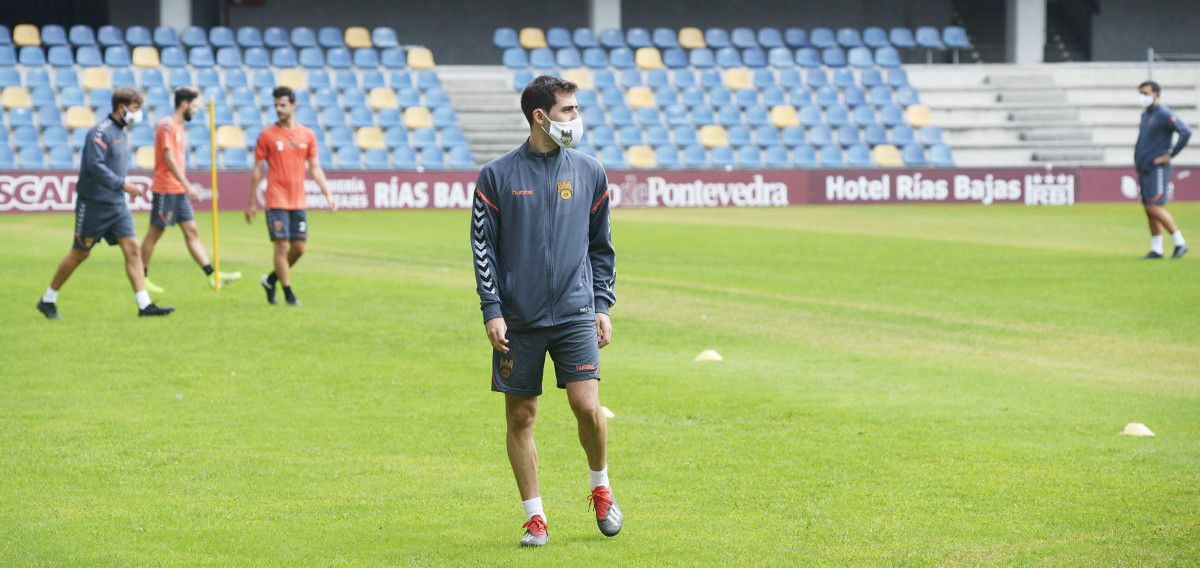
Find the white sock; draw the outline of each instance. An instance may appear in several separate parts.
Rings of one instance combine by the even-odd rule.
[[[1181,230],[1176,230],[1172,235],[1174,242],[1174,246],[1178,247],[1187,245],[1182,234]]]
[[[42,298],[42,301],[48,303],[56,303],[58,295],[58,291],[52,288],[53,287],[48,287]]]
[[[609,480],[608,478],[607,465],[602,470],[598,471],[590,470],[589,467],[590,485],[593,490],[594,488],[601,486],[609,486]]]
[[[1163,252],[1163,237],[1160,235],[1156,235],[1151,237],[1151,251],[1160,254],[1164,253]]]
[[[539,496],[531,499],[523,501],[522,504],[527,517],[527,521],[535,515],[540,515],[544,521],[547,519],[543,510],[542,500]]]
[[[142,290],[135,293],[135,298],[139,309],[143,309],[152,303],[148,291]]]

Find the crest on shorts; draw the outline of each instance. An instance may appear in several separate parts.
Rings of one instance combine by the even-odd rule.
[[[563,181],[558,181],[557,186],[557,190],[560,197],[564,200],[569,200],[573,195],[573,191],[572,182],[568,180]]]
[[[91,237],[87,237],[84,239],[84,243],[85,247],[91,248],[92,247],[94,243],[94,239]]]
[[[508,379],[511,375],[513,370],[514,362],[512,359],[508,358],[501,359],[499,364],[500,370],[500,374],[503,379]]]

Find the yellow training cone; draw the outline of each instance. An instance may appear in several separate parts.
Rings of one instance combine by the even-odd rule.
[[[694,360],[696,362],[721,361],[724,360],[719,353],[712,349],[706,349],[697,355]]]
[[[1147,426],[1141,423],[1128,423],[1120,434],[1123,435],[1138,437],[1154,437],[1155,435]]]

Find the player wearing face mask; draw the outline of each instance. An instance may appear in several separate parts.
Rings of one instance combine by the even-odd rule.
[[[1149,259],[1162,259],[1164,254],[1162,232],[1164,228],[1171,233],[1174,243],[1172,258],[1181,258],[1188,252],[1188,247],[1172,216],[1164,207],[1168,199],[1171,176],[1170,160],[1181,152],[1189,141],[1191,130],[1181,118],[1168,108],[1159,103],[1161,88],[1156,82],[1147,81],[1139,85],[1138,101],[1145,110],[1141,116],[1139,135],[1136,143],[1134,159],[1140,182],[1142,202],[1148,219],[1151,236],[1151,251],[1142,258]],[[1172,146],[1172,138],[1178,133],[1177,141]]]
[[[143,196],[143,186],[126,181],[125,176],[130,160],[130,150],[125,129],[142,119],[142,96],[133,89],[122,87],[114,90],[112,96],[112,113],[87,133],[82,153],[80,172],[76,186],[76,211],[72,249],[60,263],[50,285],[37,305],[38,310],[48,319],[60,319],[56,304],[59,290],[78,266],[88,257],[93,246],[102,239],[113,245],[119,244],[125,259],[125,271],[135,293],[139,316],[160,316],[170,314],[175,308],[157,306],[152,303],[144,283],[144,271],[132,217],[126,202],[127,196]]]

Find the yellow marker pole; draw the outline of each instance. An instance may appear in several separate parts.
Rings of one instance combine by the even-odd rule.
[[[208,113],[210,134],[211,187],[213,246],[214,290],[220,292],[222,284],[220,276],[219,247],[218,181],[217,172],[217,146],[215,122],[215,103],[210,97]]]

